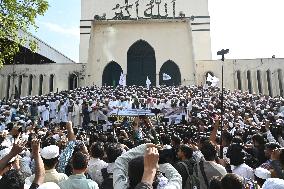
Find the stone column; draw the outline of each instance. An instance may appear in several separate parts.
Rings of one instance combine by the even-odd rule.
[[[39,93],[39,76],[35,75],[37,76],[33,76],[32,89],[32,96],[37,96]]]
[[[44,95],[48,93],[49,93],[49,75],[43,75],[42,91],[42,95],[43,93]]]
[[[27,75],[23,75],[22,80],[22,87],[21,96],[24,96],[22,97],[27,96],[28,96],[28,90],[29,84],[28,86],[29,78]]]
[[[267,72],[265,71],[261,71],[261,76],[262,84],[263,94],[268,95],[269,95],[268,88],[267,76]]]
[[[3,77],[3,82],[2,86],[3,92],[2,91],[3,97],[4,99],[4,96],[6,100],[8,98],[6,96],[7,92],[7,88],[8,76],[3,75],[2,79]]]
[[[159,74],[160,73],[156,74],[156,86],[157,86],[161,85],[159,83]]]
[[[1,88],[0,95],[0,99],[2,100],[5,95],[4,94],[5,89],[3,85],[5,80],[4,77],[4,75],[0,75],[0,90]]]
[[[247,71],[241,71],[241,76],[242,86],[242,90],[243,92],[248,91],[248,84],[247,75]]]
[[[18,77],[19,79],[18,75],[14,75],[13,77],[12,75],[11,81],[10,92],[9,97],[10,95],[11,99],[14,99],[16,94],[15,87],[16,86],[19,93],[18,82]]]
[[[257,93],[258,90],[256,89],[258,89],[257,84],[257,76],[256,71],[252,70],[251,73],[251,79],[252,89],[252,93],[258,94]]]

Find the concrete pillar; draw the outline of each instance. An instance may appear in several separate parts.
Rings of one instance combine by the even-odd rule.
[[[252,93],[258,94],[256,93],[258,93],[257,80],[257,74],[255,70],[252,70],[251,73],[251,79],[252,89]]]
[[[35,76],[33,76],[33,83],[32,92],[32,96],[37,96],[39,93],[39,76],[37,75]]]
[[[245,70],[246,71],[241,71],[241,76],[242,86],[242,90],[243,92],[248,91],[248,84],[247,75],[247,71]]]
[[[269,95],[268,88],[267,76],[267,72],[265,71],[261,71],[261,74],[262,78],[261,76],[263,87],[262,86],[263,90],[263,94],[268,95]]]
[[[18,85],[18,77],[19,79],[18,75],[13,75],[15,76],[12,76],[11,80],[10,95],[11,99],[14,99],[16,94],[15,87],[16,86],[19,92]]]
[[[159,73],[156,73],[156,86],[157,86],[161,85],[159,83]]]
[[[28,90],[29,84],[28,86],[29,81],[29,77],[25,75],[23,75],[22,80],[22,87],[21,96],[24,96],[22,97],[27,96],[28,96]]]
[[[4,95],[5,91],[4,84],[5,80],[4,75],[0,75],[0,90],[1,88],[0,93],[0,99],[2,100],[4,98],[5,94]]]
[[[6,97],[7,92],[7,88],[8,76],[5,76],[4,74],[3,79],[3,86],[2,84],[3,88],[3,98],[4,96],[6,100],[7,99],[7,95]]]
[[[49,93],[49,75],[43,75],[42,91],[42,94],[46,94]]]

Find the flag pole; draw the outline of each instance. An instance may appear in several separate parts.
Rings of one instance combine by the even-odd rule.
[[[223,124],[224,108],[224,69],[223,67],[225,58],[225,54],[228,54],[229,53],[229,49],[222,49],[222,50],[217,52],[217,55],[221,55],[222,57],[221,62],[222,60],[221,69],[222,79],[221,84],[221,88],[222,86],[221,91],[221,136],[220,143],[221,141],[220,148],[220,158],[223,158],[223,151],[222,138],[224,123]]]

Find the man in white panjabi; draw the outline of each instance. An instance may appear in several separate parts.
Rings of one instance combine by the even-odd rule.
[[[80,108],[79,101],[76,101],[76,103],[74,103],[72,115],[72,121],[74,126],[76,127],[80,126]]]

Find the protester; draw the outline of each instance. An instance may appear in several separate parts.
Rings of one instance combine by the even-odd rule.
[[[76,187],[77,188],[135,188],[191,188],[196,187],[202,189],[223,187],[230,189],[257,185],[267,187],[267,182],[274,177],[278,178],[277,183],[284,178],[284,152],[281,148],[284,144],[283,136],[284,116],[284,99],[280,97],[272,97],[237,91],[224,91],[224,112],[222,116],[221,91],[218,87],[186,86],[163,86],[146,88],[139,86],[110,87],[106,86],[101,87],[91,86],[39,96],[30,96],[17,99],[4,99],[0,101],[0,175],[4,177],[0,181],[7,188],[22,188],[26,184],[26,188],[35,188],[39,186],[44,188],[57,187],[56,182],[61,189]],[[41,145],[41,149],[37,154],[33,143],[36,138]],[[13,175],[17,180],[9,179]],[[233,176],[227,172],[235,173]]]

